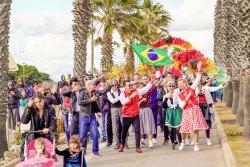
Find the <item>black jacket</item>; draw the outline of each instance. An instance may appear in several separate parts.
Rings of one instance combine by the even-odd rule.
[[[97,102],[98,101],[92,101],[89,99],[93,96],[99,97],[100,96],[110,90],[111,86],[107,86],[105,89],[96,91],[97,90],[93,90],[91,93],[91,97],[89,94],[87,90],[86,89],[80,92],[79,96],[78,103],[80,107],[80,116],[85,117],[83,116],[90,117],[94,116],[94,114],[101,111],[99,106]]]
[[[74,112],[75,110],[75,106],[77,102],[77,98],[79,97],[77,97],[75,92],[73,92],[69,89],[70,90],[67,90],[63,92],[62,91],[62,95],[67,97],[70,98],[70,106],[71,112]],[[100,79],[96,79],[94,82],[95,85],[98,85],[100,83]],[[80,95],[81,93],[81,92],[85,90],[85,88],[82,88],[79,92]]]
[[[43,128],[44,128],[48,128],[50,131],[54,132],[57,130],[57,126],[56,113],[54,108],[45,103],[44,110],[45,110],[42,117],[43,121],[42,120],[43,124],[39,126],[42,127],[42,128],[37,127],[39,117],[38,116],[35,109],[33,107],[29,107],[27,106],[21,119],[21,121],[23,124],[27,124],[30,122],[31,122],[30,126],[30,130],[33,131],[43,130]],[[51,138],[47,135],[36,134],[32,137],[34,138],[43,137],[47,138],[51,140]]]
[[[71,90],[67,90],[67,91],[62,92],[62,95],[67,97],[70,98],[70,109],[73,113],[75,110],[75,106],[77,102],[77,98],[78,98],[75,92],[71,92]],[[82,88],[79,92],[79,94],[86,89],[84,88]]]
[[[17,88],[12,89],[14,90],[8,90],[8,108],[10,109],[14,109],[19,107],[19,99],[21,99],[21,95]],[[14,93],[14,95],[9,92],[13,91]]]

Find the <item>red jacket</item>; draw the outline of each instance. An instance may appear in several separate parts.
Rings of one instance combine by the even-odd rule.
[[[187,98],[186,97],[189,93],[190,91],[192,94],[184,107],[183,110],[185,110],[199,104],[198,102],[198,98],[195,93],[195,90],[190,87],[186,89],[184,93],[179,94],[180,99],[183,101]]]
[[[138,95],[132,98],[131,99],[128,103],[123,106],[122,111],[122,116],[125,117],[133,117],[138,115],[140,111],[139,110],[139,103],[140,99]],[[129,97],[133,92],[137,91],[135,88],[132,92],[131,90],[131,93],[129,93],[125,91],[124,92],[125,97]]]

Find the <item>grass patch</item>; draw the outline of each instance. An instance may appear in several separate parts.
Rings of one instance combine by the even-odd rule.
[[[245,141],[242,136],[243,134],[243,127],[240,126],[236,124],[235,123],[236,116],[232,114],[231,109],[232,108],[225,107],[225,105],[221,103],[218,103],[216,105],[215,104],[216,110],[220,119],[224,130],[227,136],[229,145],[230,146],[232,151],[238,167],[249,167],[250,165],[250,141]]]

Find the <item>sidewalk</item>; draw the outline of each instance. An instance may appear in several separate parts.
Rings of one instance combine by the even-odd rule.
[[[219,140],[218,135],[214,127],[211,131],[211,139],[214,145],[212,146],[207,146],[206,143],[205,133],[203,130],[200,134],[200,141],[199,141],[201,152],[193,152],[193,146],[186,146],[185,151],[179,151],[177,145],[176,150],[171,150],[171,143],[164,146],[162,145],[163,137],[163,133],[159,133],[157,140],[158,144],[155,145],[154,149],[149,149],[147,144],[146,146],[142,146],[143,153],[139,154],[135,152],[135,144],[134,135],[131,131],[129,139],[129,144],[130,150],[124,149],[124,152],[120,153],[116,150],[114,150],[114,146],[109,147],[105,147],[105,144],[100,144],[100,154],[103,156],[99,158],[94,158],[92,154],[91,149],[92,143],[89,143],[86,158],[88,167],[153,167],[184,167],[225,167],[222,149]],[[60,162],[55,166],[61,166],[61,156],[59,160]]]

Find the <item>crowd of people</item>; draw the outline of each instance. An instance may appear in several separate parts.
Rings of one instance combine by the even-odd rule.
[[[56,112],[52,105],[61,105],[68,148],[63,151],[56,150],[57,155],[65,155],[65,163],[77,162],[82,164],[86,164],[80,155],[86,154],[88,139],[93,140],[93,144],[92,151],[95,157],[99,157],[99,137],[102,144],[106,142],[107,147],[113,145],[119,152],[123,152],[125,148],[129,150],[128,140],[128,136],[131,135],[129,129],[132,124],[132,131],[135,135],[135,151],[142,154],[141,144],[146,145],[148,140],[148,147],[152,149],[157,142],[157,128],[160,127],[160,132],[164,133],[163,146],[170,142],[174,151],[177,145],[179,150],[184,150],[186,145],[194,145],[194,151],[200,151],[198,143],[200,130],[205,130],[207,139],[207,145],[212,145],[210,137],[210,131],[213,120],[213,115],[214,111],[212,106],[216,99],[213,93],[221,89],[231,78],[226,79],[221,85],[214,85],[214,78],[208,78],[207,74],[202,72],[202,62],[197,63],[197,73],[192,75],[187,76],[183,73],[183,78],[174,77],[165,67],[161,73],[140,75],[136,73],[126,78],[109,78],[105,73],[95,76],[86,75],[84,83],[80,82],[77,77],[71,77],[69,74],[66,80],[64,75],[59,82],[50,89],[45,88],[40,84],[34,82],[33,88],[25,87],[22,79],[18,79],[18,83],[16,87],[13,81],[8,82],[9,91],[8,94],[8,116],[10,124],[9,128],[11,132],[15,132],[16,125],[25,124],[30,124],[30,130],[36,131],[41,129],[43,134],[34,134],[33,139],[46,138],[50,139],[48,132],[55,132],[57,128]],[[21,151],[21,157],[23,160],[23,149],[24,145],[22,142]],[[73,155],[78,157],[76,159],[68,158]],[[101,133],[97,130],[100,125]]]

